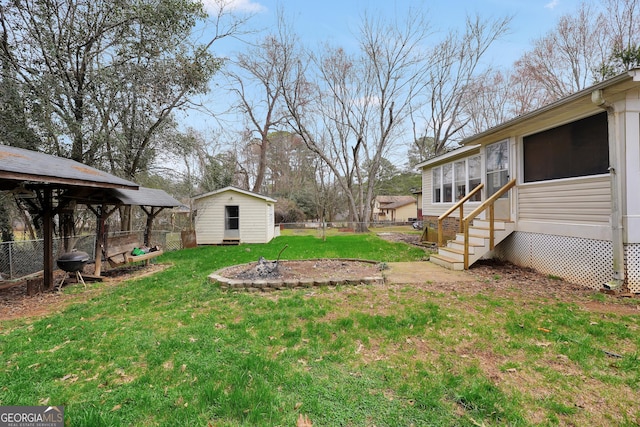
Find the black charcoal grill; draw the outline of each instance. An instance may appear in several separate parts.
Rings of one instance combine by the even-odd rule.
[[[89,255],[85,252],[73,250],[60,256],[56,261],[59,268],[66,272],[65,276],[58,287],[61,288],[64,281],[68,278],[71,273],[75,273],[77,281],[82,283],[86,287],[84,280],[82,277],[81,272],[89,260]]]

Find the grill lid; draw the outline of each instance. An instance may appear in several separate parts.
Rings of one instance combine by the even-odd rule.
[[[58,258],[57,261],[74,261],[85,262],[89,261],[89,256],[86,252],[80,251],[78,251],[74,249],[70,252],[65,253]]]

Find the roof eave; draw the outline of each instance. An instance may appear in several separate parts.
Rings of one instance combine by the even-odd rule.
[[[0,171],[0,179],[16,181],[17,184],[23,182],[32,183],[36,185],[48,185],[55,184],[69,186],[78,186],[96,188],[106,188],[129,189],[136,190],[140,187],[136,184],[130,185],[115,183],[109,183],[86,180],[80,180],[76,179],[55,177],[51,176],[45,177],[37,175],[17,173],[18,172]]]
[[[566,97],[560,99],[538,109],[514,118],[480,133],[464,139],[459,144],[466,146],[491,135],[502,131],[508,128],[527,121],[533,118],[585,97],[590,96],[592,92],[607,88],[630,79],[636,81],[640,81],[640,68],[636,68],[607,80],[596,84]]]

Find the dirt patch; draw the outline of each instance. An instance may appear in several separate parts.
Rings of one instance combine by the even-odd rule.
[[[398,232],[378,232],[377,236],[385,240],[393,242],[399,242],[408,244],[435,251],[437,248],[436,244],[431,242],[421,242],[421,234],[410,234]]]
[[[345,280],[355,280],[367,277],[372,277],[380,274],[380,268],[378,264],[369,262],[353,260],[329,259],[320,259],[316,260],[283,260],[278,262],[277,274],[269,278],[276,278],[282,280],[321,279],[332,279],[337,278]],[[257,262],[254,263],[238,265],[226,268],[215,273],[231,279],[248,280],[257,280],[261,279],[260,275],[256,272]]]
[[[496,292],[509,297],[524,300],[552,300],[569,303],[574,303],[586,311],[602,313],[609,313],[621,315],[640,315],[640,299],[638,295],[622,294],[606,295],[582,285],[569,282],[542,274],[532,269],[520,267],[510,263],[493,260],[481,260],[472,266],[467,272],[480,280],[475,282],[475,292]],[[595,296],[603,300],[594,300]]]
[[[21,318],[39,317],[60,311],[72,303],[86,301],[100,294],[106,287],[115,285],[125,280],[142,277],[164,270],[169,265],[159,264],[152,264],[147,266],[130,266],[123,268],[111,270],[103,273],[104,279],[100,286],[87,282],[87,288],[81,292],[72,294],[61,292],[57,290],[43,292],[32,296],[28,296],[26,281],[7,289],[0,290],[0,321]],[[63,271],[55,271],[54,276],[56,284],[65,276]],[[82,283],[66,283],[63,287],[73,286],[82,287]]]

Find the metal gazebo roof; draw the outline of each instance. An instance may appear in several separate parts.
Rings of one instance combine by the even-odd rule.
[[[134,191],[140,188],[137,184],[75,161],[29,150],[4,145],[0,145],[0,190],[6,190],[31,193],[35,192],[39,194],[40,205],[38,209],[43,221],[44,253],[44,270],[43,279],[45,287],[51,289],[53,285],[53,218],[55,214],[54,197],[54,191],[58,191],[58,199],[61,195],[60,190],[67,196],[93,193],[97,195],[103,195],[111,189],[126,189]]]
[[[0,145],[0,189],[11,189],[20,185],[11,183],[36,183],[62,186],[85,187],[135,189],[139,187],[136,183],[117,177],[108,173],[80,163],[70,159],[62,158],[42,153],[9,146]]]
[[[109,192],[123,204],[128,205],[143,206],[162,207],[164,208],[181,206],[182,204],[163,190],[143,187],[139,187],[139,190],[119,189],[114,189]]]

